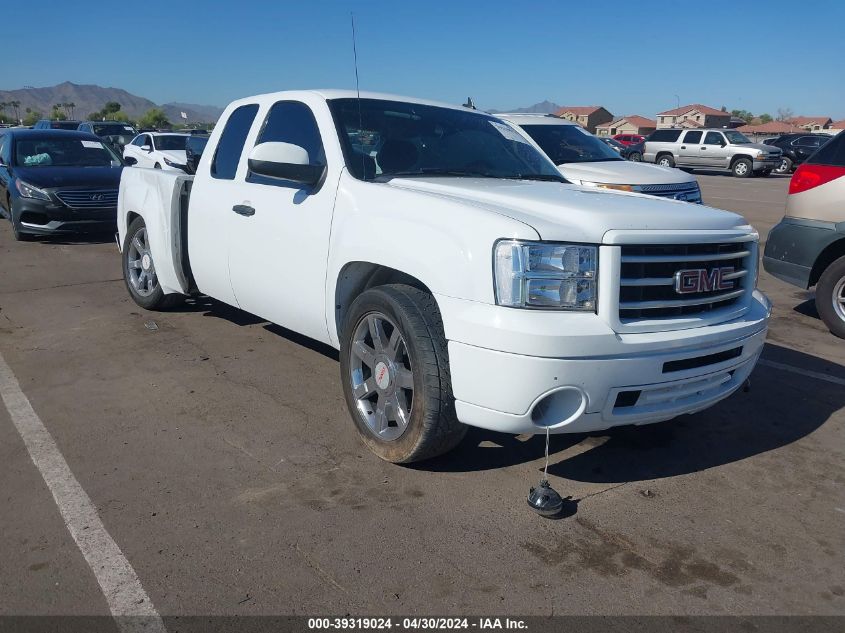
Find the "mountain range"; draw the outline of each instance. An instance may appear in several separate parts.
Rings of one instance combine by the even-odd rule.
[[[487,111],[492,114],[503,113],[529,113],[550,114],[555,112],[561,108],[562,106],[546,100],[539,103],[534,104],[530,106],[505,110],[498,110],[492,109]]]
[[[24,116],[27,108],[40,111],[46,118],[56,103],[75,103],[73,114],[75,119],[84,120],[92,113],[101,110],[106,102],[113,101],[120,103],[122,111],[128,114],[131,118],[136,119],[152,108],[162,108],[171,122],[182,122],[181,112],[186,112],[189,122],[215,122],[224,109],[214,106],[174,102],[159,105],[152,101],[119,88],[75,84],[70,82],[65,82],[55,86],[37,88],[29,87],[13,90],[0,90],[0,102],[18,101],[20,116]],[[8,106],[5,111],[8,115],[11,111]]]

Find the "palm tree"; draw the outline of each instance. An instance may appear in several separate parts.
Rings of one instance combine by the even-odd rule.
[[[70,110],[70,118],[73,119],[74,117],[74,111],[76,106],[74,102],[71,102],[67,104],[67,105]]]
[[[6,105],[12,107],[15,115],[16,122],[20,123],[19,109],[20,105],[20,101],[14,100],[6,103]]]

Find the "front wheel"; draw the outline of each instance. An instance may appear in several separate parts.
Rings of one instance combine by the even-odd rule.
[[[17,241],[31,241],[34,237],[30,234],[24,232],[19,218],[15,218],[15,214],[11,209],[11,204],[9,214],[12,226],[14,239]]]
[[[841,338],[845,338],[845,257],[841,257],[828,266],[821,276],[817,285],[815,301],[818,313],[825,324],[833,334]]]
[[[751,176],[753,174],[751,161],[747,159],[739,159],[732,164],[732,172],[735,177],[743,178]]]
[[[149,244],[147,229],[142,218],[138,217],[129,225],[122,249],[122,260],[125,284],[130,295],[137,305],[149,310],[161,310],[176,304],[182,297],[178,295],[165,295],[159,283]]]
[[[393,463],[408,463],[432,458],[453,449],[465,435],[467,428],[457,420],[452,392],[447,345],[437,304],[429,293],[404,284],[391,284],[367,290],[353,302],[346,319],[341,338],[341,376],[346,402],[360,436],[369,449],[380,458]]]

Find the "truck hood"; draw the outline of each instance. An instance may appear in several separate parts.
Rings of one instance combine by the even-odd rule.
[[[59,188],[63,187],[117,189],[119,186],[122,168],[118,167],[61,167],[44,166],[40,167],[13,167],[13,175],[27,183],[40,188]]]
[[[748,224],[737,214],[700,205],[631,193],[601,190],[561,183],[477,178],[457,178],[432,177],[428,178],[393,178],[385,185],[427,196],[443,198],[451,201],[483,208],[521,222],[535,229],[542,239],[594,243],[602,243],[604,234],[610,230],[714,230],[731,229]]]
[[[611,160],[607,161],[578,163],[566,163],[558,165],[558,169],[566,179],[576,183],[583,181],[596,183],[637,185],[652,184],[669,184],[690,182],[695,180],[692,176],[678,169],[661,167],[656,165],[622,160]]]
[[[752,143],[748,144],[741,144],[731,145],[731,147],[739,149],[744,149],[759,150],[765,153],[777,153],[781,149],[776,147],[759,143]]]

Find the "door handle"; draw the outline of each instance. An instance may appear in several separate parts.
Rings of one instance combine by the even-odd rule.
[[[687,149],[686,146],[681,146],[681,149]]]
[[[703,151],[707,149],[707,147],[701,147],[700,149]]]
[[[255,214],[255,210],[252,206],[246,205],[235,205],[231,208],[234,212],[243,216],[252,216]]]

